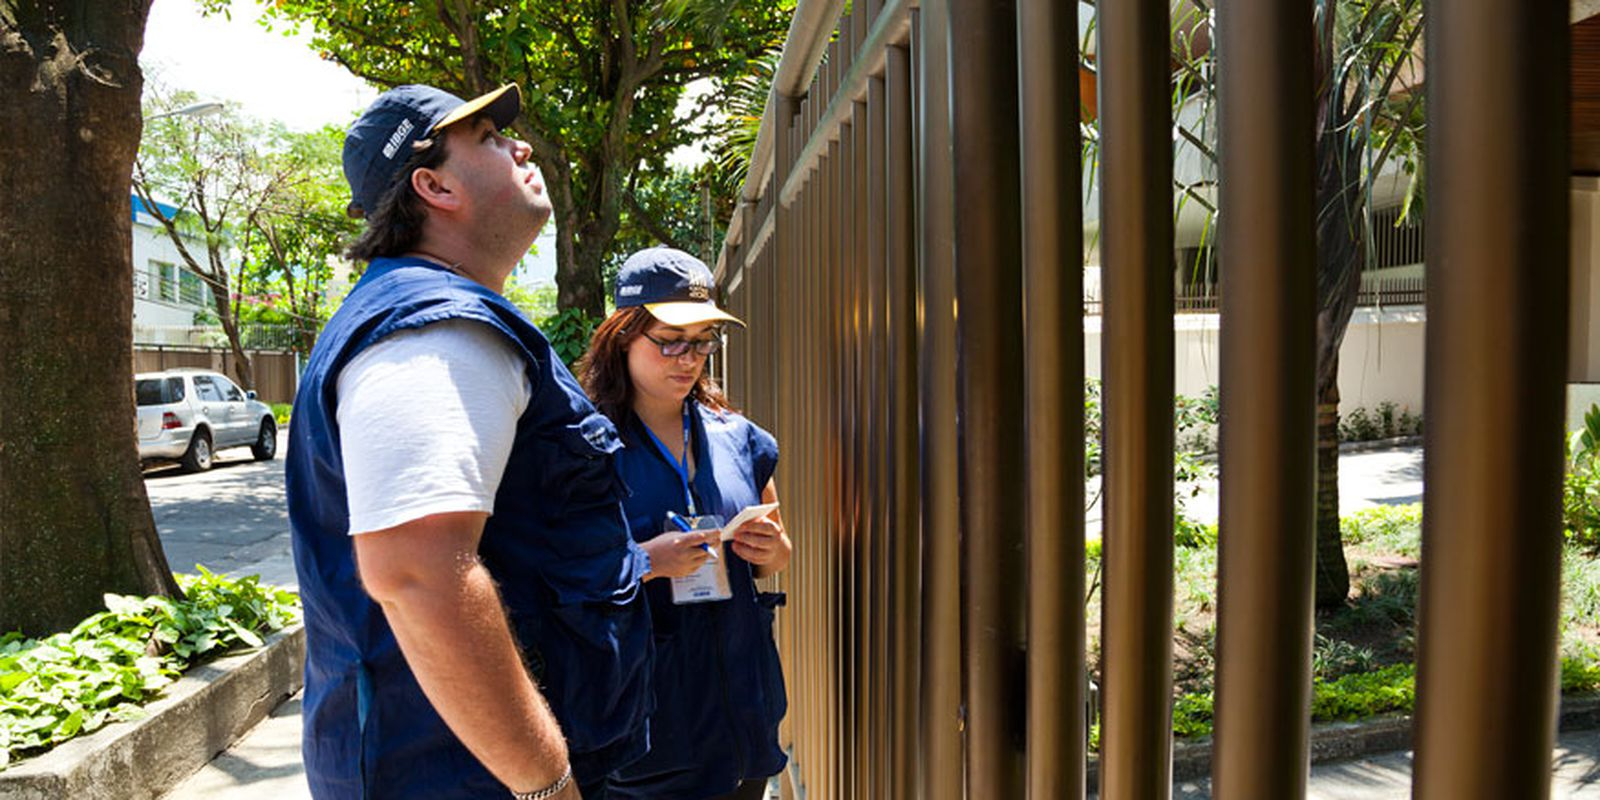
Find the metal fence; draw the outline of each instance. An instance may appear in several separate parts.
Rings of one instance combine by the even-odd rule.
[[[1087,786],[1082,451],[1083,324],[1076,3],[1053,0],[857,0],[841,20],[842,0],[799,0],[739,209],[717,268],[730,306],[752,326],[732,343],[725,366],[731,394],[785,446],[779,481],[797,555],[778,583],[792,594],[776,631],[790,686],[788,790],[810,798],[1050,798],[1082,796]],[[1426,798],[1546,797],[1553,740],[1568,232],[1566,7],[1501,0],[1430,0],[1426,487],[1414,794]],[[1315,452],[1313,228],[1312,2],[1225,0],[1217,10],[1220,51],[1221,483],[1219,629],[1213,793],[1226,798],[1303,798],[1308,764]],[[1105,453],[1103,695],[1099,789],[1103,798],[1170,797],[1173,312],[1168,2],[1099,3],[1098,100],[1102,127]]]

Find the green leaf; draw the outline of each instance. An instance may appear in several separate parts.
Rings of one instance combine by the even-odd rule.
[[[263,640],[255,633],[239,625],[231,620],[227,620],[227,623],[233,632],[244,642],[250,646],[258,648],[263,646]]]
[[[56,729],[53,738],[59,741],[70,738],[78,733],[83,726],[85,715],[82,708],[74,711],[65,718]]]
[[[30,672],[16,671],[0,674],[0,695],[4,695],[33,676]]]

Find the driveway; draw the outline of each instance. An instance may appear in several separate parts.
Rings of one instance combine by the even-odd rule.
[[[177,572],[193,572],[197,563],[214,572],[261,575],[264,582],[291,588],[296,587],[283,482],[287,432],[279,430],[277,458],[267,462],[254,462],[247,447],[219,451],[213,470],[187,475],[175,466],[146,470],[145,482],[159,534],[171,567]]]

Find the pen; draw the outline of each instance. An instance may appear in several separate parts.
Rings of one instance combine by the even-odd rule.
[[[687,520],[672,510],[668,510],[666,514],[668,521],[684,532],[692,532],[693,528]],[[718,556],[715,550],[707,543],[702,541],[699,546],[707,553],[710,559],[716,560]]]

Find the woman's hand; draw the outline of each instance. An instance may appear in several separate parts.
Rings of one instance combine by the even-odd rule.
[[[756,578],[765,577],[776,573],[785,568],[792,554],[792,546],[780,520],[774,515],[747,522],[734,532],[732,548],[736,554],[756,568]]]
[[[706,546],[715,547],[719,544],[719,531],[714,529],[709,531],[684,532],[674,531],[663,533],[641,544],[651,560],[651,571],[645,576],[645,580],[662,577],[674,578],[688,576],[701,567],[710,556]]]

